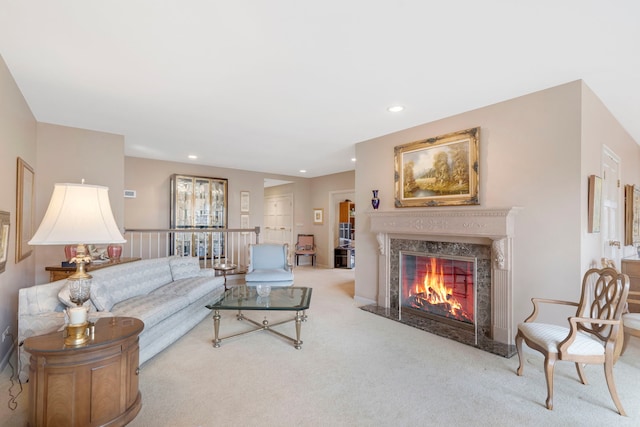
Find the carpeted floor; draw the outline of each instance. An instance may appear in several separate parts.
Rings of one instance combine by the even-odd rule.
[[[411,327],[359,309],[353,299],[353,270],[298,268],[296,272],[296,285],[314,287],[308,321],[302,325],[302,350],[295,350],[290,342],[264,332],[228,339],[217,349],[212,347],[212,320],[208,317],[179,341],[142,366],[140,379],[143,407],[131,426],[396,426],[431,425],[471,426],[601,426],[605,425],[640,426],[640,340],[632,341],[627,352],[614,367],[617,389],[629,417],[619,417],[609,395],[602,367],[589,365],[586,370],[590,383],[587,387],[579,383],[573,364],[561,362],[556,365],[554,411],[544,408],[546,391],[541,358],[538,353],[529,352],[523,378],[514,374],[519,359],[501,357]],[[0,425],[24,426],[27,402],[26,387],[14,412],[5,405],[0,411]],[[227,335],[248,327],[235,319],[233,312],[222,312],[221,335]],[[8,402],[10,369],[5,369],[0,378],[2,394]],[[282,332],[293,336],[295,326],[290,323],[278,327]],[[268,314],[270,322],[287,313]],[[257,320],[265,313],[255,312]]]

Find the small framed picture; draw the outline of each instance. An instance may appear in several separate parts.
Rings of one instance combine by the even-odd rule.
[[[250,195],[249,191],[241,191],[240,194],[240,211],[244,213],[250,211]]]
[[[249,229],[250,227],[250,218],[248,214],[241,214],[240,217],[240,228],[243,229]],[[242,234],[248,234],[248,232],[242,232]]]
[[[314,208],[313,213],[313,221],[314,225],[322,225],[323,223],[323,209],[321,208]]]
[[[7,260],[8,254],[9,242],[10,220],[10,213],[5,211],[0,211],[0,273],[4,272]]]

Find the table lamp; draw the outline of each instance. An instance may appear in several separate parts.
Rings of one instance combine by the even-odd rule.
[[[91,277],[85,270],[85,264],[91,263],[91,256],[86,251],[86,244],[101,244],[122,243],[126,241],[120,232],[115,222],[110,205],[107,187],[91,185],[83,184],[56,184],[46,213],[37,231],[28,243],[32,245],[77,245],[77,254],[69,261],[76,264],[76,270],[68,279],[70,294],[70,300],[79,306],[67,309],[69,322],[66,328],[67,334],[64,345],[77,346],[85,344],[89,339],[87,329],[89,325],[87,308],[83,306],[90,296]]]

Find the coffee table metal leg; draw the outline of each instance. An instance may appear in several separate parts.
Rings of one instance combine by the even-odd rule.
[[[215,310],[213,318],[214,322],[214,334],[213,347],[217,348],[220,347],[220,343],[221,341],[219,338],[219,330],[220,320],[221,316],[220,315],[219,310]]]
[[[300,340],[301,326],[301,321],[302,323],[304,317],[303,312],[297,311],[296,313],[295,322],[296,336],[296,340],[294,341],[294,345],[296,349],[300,349],[302,344],[302,341]]]

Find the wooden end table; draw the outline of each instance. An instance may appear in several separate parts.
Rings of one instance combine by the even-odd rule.
[[[50,282],[51,282],[68,278],[70,275],[76,272],[76,266],[69,267],[55,266],[48,266],[44,269],[50,273]],[[85,266],[85,270],[88,272],[112,266],[142,260],[138,257],[134,257],[130,258],[122,258],[115,260],[109,260],[108,262],[90,263]]]
[[[141,395],[138,388],[139,360],[138,336],[144,328],[144,323],[139,319],[128,317],[116,317],[97,320],[93,337],[88,344],[77,347],[64,347],[64,331],[26,338],[24,344],[25,350],[31,354],[29,373],[29,417],[28,426],[124,426],[136,417],[142,405]]]

